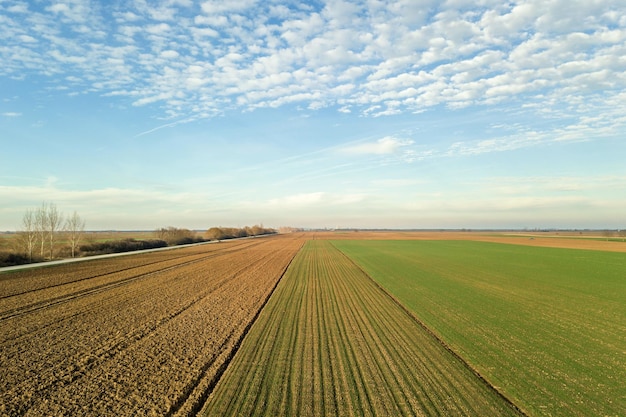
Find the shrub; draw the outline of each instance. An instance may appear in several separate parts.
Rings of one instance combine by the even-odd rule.
[[[13,266],[31,263],[40,261],[40,259],[34,259],[30,260],[27,254],[20,253],[0,252],[0,267]]]
[[[166,241],[158,239],[147,240],[123,239],[125,240],[121,240],[95,243],[81,246],[80,250],[86,254],[91,255],[126,252],[163,247],[169,246]]]

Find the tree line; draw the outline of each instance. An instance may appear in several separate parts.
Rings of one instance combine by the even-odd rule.
[[[155,232],[155,235],[157,239],[164,241],[169,245],[180,245],[185,244],[198,243],[206,240],[196,234],[197,233],[191,230],[183,228],[170,227],[157,229]]]
[[[266,228],[261,225],[255,225],[251,227],[246,226],[242,228],[224,227],[213,227],[207,230],[206,236],[210,240],[220,240],[236,238],[249,237],[277,233],[276,229]]]
[[[26,210],[22,218],[21,226],[13,240],[13,250],[9,252],[2,252],[0,247],[0,266],[6,266],[51,260],[56,258],[84,256],[112,253],[124,252],[209,241],[248,237],[277,233],[276,229],[266,228],[261,225],[247,226],[239,228],[229,227],[212,227],[202,234],[188,229],[169,226],[157,229],[153,233],[155,239],[122,239],[82,243],[85,239],[85,221],[75,210],[69,217],[60,212],[55,204],[44,202],[38,207]]]

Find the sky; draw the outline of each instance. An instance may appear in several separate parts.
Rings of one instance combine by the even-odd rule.
[[[68,216],[75,211],[86,221],[86,230],[149,230],[167,226],[205,229],[214,226],[385,228],[626,228],[626,3],[621,0],[448,0],[324,0],[306,1],[274,0],[112,0],[0,0],[0,230],[19,230],[25,211],[50,202]]]

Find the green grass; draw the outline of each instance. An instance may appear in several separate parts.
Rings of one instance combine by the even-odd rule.
[[[334,241],[334,245],[358,263],[370,275],[396,297],[483,375],[530,415],[607,416],[623,415],[626,405],[626,254],[605,252],[532,247],[468,241]]]
[[[514,408],[482,381],[384,292],[351,261],[325,240],[312,240],[299,252],[257,320],[207,403],[203,414],[207,416],[394,416],[441,415],[448,416],[505,416],[518,415]]]

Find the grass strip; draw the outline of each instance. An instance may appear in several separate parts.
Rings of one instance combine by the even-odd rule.
[[[626,407],[626,263],[626,254],[609,252],[520,246],[481,242],[453,241],[360,241],[334,241],[339,249],[356,262],[483,376],[530,415],[612,416],[621,414]]]

